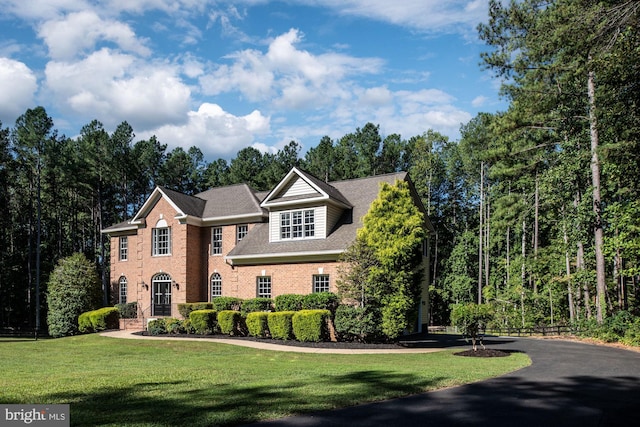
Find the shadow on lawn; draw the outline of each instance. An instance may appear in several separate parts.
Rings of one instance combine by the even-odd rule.
[[[385,390],[388,397],[418,393],[431,383],[412,375],[397,375],[374,371],[359,371],[348,375],[326,376],[315,382],[320,390],[310,395],[308,390],[301,390],[306,384],[298,382],[284,383],[276,388],[259,386],[225,385],[203,389],[188,389],[189,382],[141,383],[131,387],[104,390],[96,393],[59,393],[48,396],[47,400],[63,403],[70,402],[71,414],[71,424],[75,426],[118,425],[198,426],[231,425],[254,422],[261,418],[276,418],[296,413],[307,413],[352,405],[365,401]]]

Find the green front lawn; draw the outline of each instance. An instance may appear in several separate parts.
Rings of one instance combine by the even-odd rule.
[[[453,356],[451,351],[422,354],[351,355],[311,354],[266,351],[216,343],[173,340],[128,340],[89,335],[66,338],[34,341],[0,340],[0,403],[71,404],[71,425],[158,426],[195,426],[230,425],[282,417],[294,414],[329,409],[417,393],[479,380],[503,374],[528,365],[530,361],[526,355],[517,353],[504,358],[472,358]]]

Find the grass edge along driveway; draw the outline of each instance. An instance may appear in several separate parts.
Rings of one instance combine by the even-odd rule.
[[[525,354],[517,353],[501,358],[473,358],[454,356],[454,350],[422,354],[385,354],[363,355],[308,354],[262,350],[223,344],[174,340],[117,340],[93,334],[66,338],[34,341],[0,340],[0,403],[50,404],[67,403],[71,405],[71,426],[115,425],[119,426],[191,426],[234,425],[347,406],[397,397],[459,385],[501,375],[528,366],[531,362]]]

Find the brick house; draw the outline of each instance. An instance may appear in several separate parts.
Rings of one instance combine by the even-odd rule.
[[[158,186],[131,220],[104,229],[111,242],[110,265],[111,291],[117,302],[137,302],[140,320],[164,316],[179,317],[177,307],[179,303],[208,301],[219,296],[231,296],[246,299],[258,297],[274,298],[281,294],[329,291],[335,292],[340,254],[353,242],[362,219],[377,196],[382,182],[393,183],[400,179],[408,182],[417,206],[424,210],[407,173],[403,172],[358,179],[327,183],[295,167],[269,192],[256,192],[244,184],[214,188],[194,196],[187,195]],[[421,309],[417,329],[427,324],[429,308],[428,289],[429,256],[426,248],[423,260],[425,271]],[[430,222],[426,219],[428,230],[434,230]]]

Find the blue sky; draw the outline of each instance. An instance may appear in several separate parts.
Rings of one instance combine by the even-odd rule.
[[[121,0],[99,1],[73,0],[0,0],[0,117],[3,127],[10,127],[27,108],[43,105],[61,133],[74,138],[93,118],[101,121],[110,133],[122,121],[130,122],[138,140],[155,135],[170,148],[198,146],[209,161],[219,158],[231,159],[241,149],[251,145],[263,151],[275,151],[295,139],[306,151],[326,135],[336,139],[370,122],[380,125],[382,136],[397,133],[406,139],[431,129],[458,140],[460,126],[480,112],[496,112],[506,107],[498,95],[499,82],[480,66],[480,53],[487,48],[478,40],[475,26],[488,17],[486,0],[290,0],[280,1],[258,0]]]

